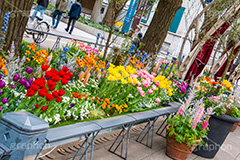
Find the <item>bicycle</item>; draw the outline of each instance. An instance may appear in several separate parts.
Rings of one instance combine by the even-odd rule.
[[[38,30],[40,32],[34,31],[30,31],[26,30],[27,35],[28,34],[32,34],[32,37],[35,43],[38,44],[39,44],[45,41],[48,35],[49,34],[43,33],[41,31],[45,32],[49,32],[50,30],[50,25],[45,21],[43,21],[43,19],[37,16],[36,17],[33,21],[33,25],[32,29]],[[27,26],[28,28],[28,25]]]

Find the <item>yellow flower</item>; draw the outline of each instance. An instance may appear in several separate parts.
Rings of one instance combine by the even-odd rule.
[[[140,82],[135,78],[134,77],[133,82],[134,84],[138,84]]]
[[[122,77],[121,82],[122,84],[126,84],[127,82],[127,80],[123,78]]]
[[[128,83],[132,83],[133,81],[133,79],[129,77],[128,78]]]

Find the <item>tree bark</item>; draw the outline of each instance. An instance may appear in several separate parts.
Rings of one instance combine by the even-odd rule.
[[[0,16],[0,26],[4,25],[3,24],[3,18],[6,12],[11,12],[8,24],[8,29],[5,35],[5,43],[4,50],[6,53],[6,55],[11,48],[11,45],[14,44],[15,48],[15,55],[20,55],[20,49],[23,36],[28,19],[32,5],[33,5],[33,0],[1,0],[0,3],[0,7],[1,11]]]
[[[148,53],[148,61],[154,61],[167,35],[169,29],[176,13],[181,7],[182,5],[182,0],[160,0],[157,7],[156,11],[148,29],[143,39],[143,43],[144,45],[141,50],[144,52]]]
[[[102,21],[102,24],[107,26],[110,27],[111,26],[111,22],[115,14],[115,10],[114,3],[111,1],[109,1],[109,3],[107,11]]]

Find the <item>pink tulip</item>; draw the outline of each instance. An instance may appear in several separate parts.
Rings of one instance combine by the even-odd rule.
[[[156,90],[157,87],[153,84],[152,86],[152,90]]]
[[[157,75],[155,74],[157,73],[153,72],[150,74],[155,77]]]
[[[148,94],[152,94],[153,92],[152,88],[151,90],[150,88],[148,91]]]
[[[156,98],[155,102],[158,103],[160,103],[162,101],[158,98]]]
[[[159,83],[161,82],[157,81],[154,83],[158,86],[161,84]]]
[[[144,91],[142,91],[141,93],[140,91],[140,96],[144,97],[145,95]]]
[[[137,87],[137,91],[139,92],[143,91],[142,88],[143,87]]]

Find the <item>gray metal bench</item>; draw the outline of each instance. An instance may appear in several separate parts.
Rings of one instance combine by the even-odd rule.
[[[152,136],[151,143],[150,147],[152,147],[153,140],[154,126],[155,123],[159,116],[159,114],[153,111],[146,111],[144,112],[134,113],[127,115],[133,117],[136,121],[137,122],[141,122],[145,121],[149,122],[147,123],[142,131],[139,135],[136,140],[137,142],[142,143],[143,140],[146,136],[147,134],[147,147],[148,145],[149,135],[151,128],[152,130]],[[142,137],[143,132],[147,129],[147,131]],[[139,140],[141,136],[142,136],[141,140]]]
[[[105,119],[93,121],[95,123],[102,127],[102,129],[104,129],[116,127],[121,126],[122,128],[121,132],[118,135],[115,140],[112,144],[109,149],[109,151],[115,154],[124,159],[127,159],[128,148],[129,140],[130,130],[134,124],[136,120],[132,117],[125,115],[121,116],[119,116]],[[124,145],[124,141],[126,137],[126,145],[125,158],[123,155]],[[121,154],[117,154],[116,152],[117,150],[120,146],[121,143]],[[120,140],[117,144],[118,139]],[[120,138],[121,134],[123,136]]]
[[[85,155],[85,160],[87,159],[87,153],[89,148],[91,147],[91,150],[90,159],[92,159],[94,143],[94,141],[98,134],[102,128],[103,127],[101,127],[95,123],[91,122],[81,122],[83,123],[79,123],[71,125],[58,128],[54,128],[49,130],[46,139],[46,143],[52,143],[63,140],[75,137],[85,136],[85,140],[75,155],[73,159],[74,160],[77,156],[85,144],[85,150],[80,159],[82,159]],[[90,143],[89,142],[89,137],[92,136],[92,139]]]
[[[117,127],[122,127],[122,129],[110,147],[109,151],[115,154],[124,159],[127,159],[129,139],[130,134],[130,130],[134,124],[141,122],[146,121],[148,122],[136,140],[141,143],[146,136],[147,138],[147,146],[152,148],[154,128],[154,125],[159,116],[167,115],[168,117],[172,113],[178,110],[180,106],[179,104],[172,103],[170,107],[163,108],[142,112],[125,115],[97,120],[89,122],[84,122],[71,125],[57,128],[49,129],[47,135],[46,139],[46,143],[53,143],[64,140],[76,137],[85,136],[85,140],[75,155],[73,159],[75,159],[85,144],[86,146],[84,152],[80,159],[82,159],[85,155],[85,159],[87,159],[87,153],[89,148],[91,147],[90,159],[92,160],[93,154],[94,141],[100,131],[105,129]],[[151,142],[150,146],[148,146],[148,140],[150,137],[150,132],[152,129]],[[116,153],[117,149],[121,146],[121,150],[120,155]],[[124,145],[126,145],[125,150],[125,156],[123,156]],[[91,142],[89,144],[89,138],[92,136]],[[144,130],[148,131],[143,135]],[[139,140],[141,136],[143,136],[141,140]]]

